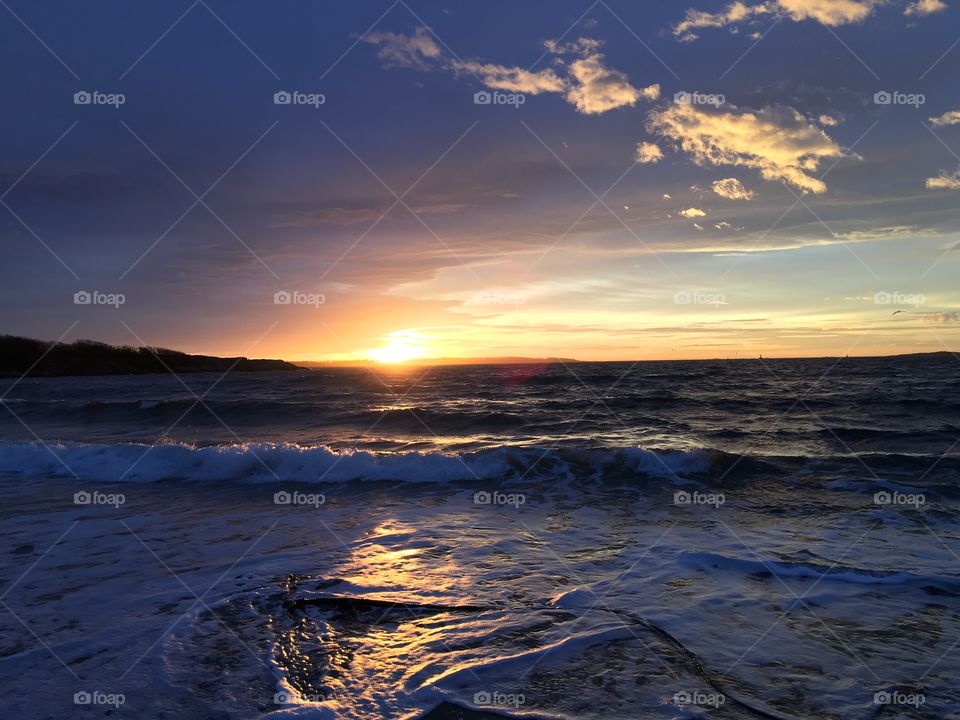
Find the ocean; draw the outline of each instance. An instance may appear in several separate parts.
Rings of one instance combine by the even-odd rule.
[[[0,380],[0,594],[0,688],[3,718],[342,718],[348,720],[530,717],[563,719],[726,718],[960,718],[960,361],[949,354],[916,357],[307,369],[290,372]]]

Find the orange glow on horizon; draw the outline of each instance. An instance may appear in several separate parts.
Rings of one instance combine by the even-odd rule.
[[[367,355],[369,359],[378,363],[389,364],[399,364],[426,357],[427,353],[425,338],[414,330],[401,330],[392,332],[383,338],[386,344],[382,347],[368,351]]]

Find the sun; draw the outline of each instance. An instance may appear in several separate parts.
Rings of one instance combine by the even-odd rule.
[[[382,347],[368,351],[368,357],[376,362],[392,364],[407,362],[425,356],[425,350],[422,338],[414,331],[406,330],[402,331],[394,331],[383,338],[386,344]]]

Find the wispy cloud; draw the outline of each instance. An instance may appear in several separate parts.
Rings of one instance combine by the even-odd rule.
[[[654,101],[660,98],[661,89],[659,83],[640,88],[632,86],[626,74],[607,65],[600,40],[584,38],[568,43],[547,40],[544,47],[555,56],[554,67],[536,71],[515,66],[508,66],[476,60],[463,61],[449,56],[433,41],[427,28],[419,27],[410,35],[391,33],[371,33],[363,38],[365,42],[378,46],[378,56],[388,68],[404,67],[419,70],[440,70],[459,76],[474,75],[489,89],[536,95],[543,93],[559,93],[582,114],[599,114],[618,108],[633,106],[640,100]]]
[[[945,11],[948,7],[944,0],[917,0],[914,2],[910,3],[904,11],[906,15],[928,15]]]
[[[359,223],[369,223],[384,217],[387,208],[362,207],[354,208],[330,207],[303,212],[282,221],[275,227],[305,227],[310,225],[319,224],[349,225]],[[461,203],[443,203],[439,204],[415,206],[410,209],[418,215],[441,215],[458,213],[467,206]],[[401,208],[394,211],[400,214],[408,214],[407,209]]]
[[[752,200],[756,195],[756,193],[747,189],[740,180],[733,178],[728,178],[712,182],[712,191],[722,197],[732,200]]]
[[[937,177],[927,178],[925,184],[927,189],[936,190],[960,190],[960,168],[952,174],[943,169]]]
[[[665,156],[662,150],[657,144],[646,142],[642,142],[637,144],[635,152],[635,158],[638,163],[643,164],[651,164],[659,161]]]
[[[383,62],[386,67],[401,67],[428,70],[431,62],[441,59],[442,51],[425,27],[418,27],[412,35],[408,35],[386,32],[369,33],[362,38],[364,42],[379,46],[377,55]]]
[[[689,42],[697,39],[699,30],[732,26],[767,16],[771,18],[785,18],[796,22],[813,21],[831,27],[860,23],[867,19],[877,7],[886,4],[886,0],[772,0],[751,5],[738,1],[729,4],[723,11],[713,13],[689,8],[683,19],[673,27],[674,36],[680,41]],[[917,0],[906,5],[904,13],[908,15],[927,15],[947,10],[945,0]]]
[[[757,169],[764,180],[785,182],[798,188],[815,193],[823,193],[827,188],[824,182],[813,175],[823,160],[843,156],[843,149],[819,127],[813,124],[794,108],[782,105],[770,106],[757,110],[726,104],[716,106],[679,103],[650,112],[647,129],[668,139],[685,152],[698,164],[740,166]]]
[[[953,110],[945,113],[939,116],[929,118],[930,124],[934,127],[942,127],[960,124],[960,110]]]

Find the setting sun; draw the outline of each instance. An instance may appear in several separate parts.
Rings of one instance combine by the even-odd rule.
[[[377,362],[393,364],[405,362],[425,356],[424,338],[415,331],[411,330],[394,331],[383,338],[387,342],[383,347],[368,351],[369,358]]]

